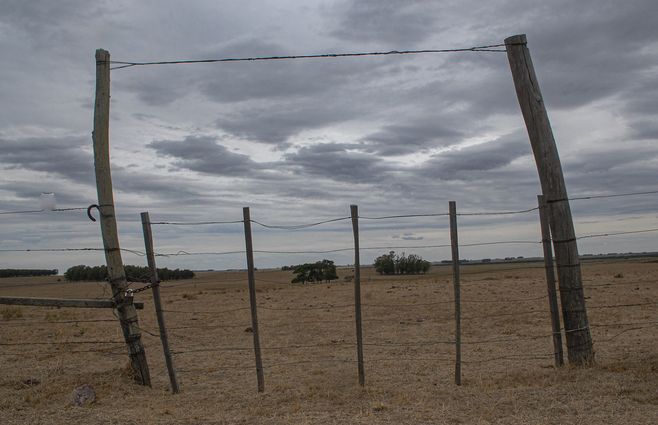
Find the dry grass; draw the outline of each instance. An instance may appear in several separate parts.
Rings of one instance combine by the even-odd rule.
[[[289,272],[257,271],[258,293],[259,314],[266,392],[257,394],[249,316],[248,303],[244,272],[205,273],[191,281],[163,284],[163,300],[174,351],[208,350],[176,354],[175,363],[184,392],[175,396],[170,394],[158,337],[143,334],[153,379],[153,388],[135,386],[129,373],[121,334],[111,311],[22,307],[1,309],[0,343],[92,341],[120,341],[116,344],[67,344],[11,345],[2,347],[0,381],[0,424],[80,424],[84,423],[149,424],[222,424],[226,423],[293,424],[461,424],[653,424],[658,422],[658,332],[656,326],[593,326],[592,331],[598,356],[595,367],[554,369],[546,300],[525,301],[545,295],[543,269],[528,264],[468,266],[463,268],[463,326],[465,343],[502,338],[510,341],[463,345],[463,386],[453,385],[452,346],[443,344],[412,346],[395,344],[453,339],[452,292],[448,267],[438,268],[426,276],[380,277],[367,268],[362,274],[363,286],[366,388],[358,387],[355,359],[352,284],[344,278],[353,274],[350,269],[340,270],[340,279],[333,283],[302,286],[289,285]],[[586,263],[583,270],[591,325],[656,322],[658,263],[636,262]],[[79,297],[107,297],[108,291],[100,284],[59,282],[52,278],[0,279],[0,295]],[[97,401],[86,407],[69,406],[72,389],[87,382],[96,387]],[[136,295],[147,307],[140,314],[140,325],[151,333],[157,329],[149,292]],[[601,306],[652,303],[644,306],[621,308],[595,308]],[[109,322],[88,322],[106,318]]]

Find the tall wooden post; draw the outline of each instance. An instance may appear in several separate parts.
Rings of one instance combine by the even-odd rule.
[[[363,350],[362,317],[361,305],[360,268],[360,254],[359,237],[358,214],[358,205],[350,205],[351,217],[353,228],[355,255],[354,253],[354,289],[355,311],[356,332],[357,346],[357,354],[358,372],[359,384],[364,387],[365,383],[365,376]]]
[[[461,385],[461,303],[460,280],[460,266],[457,221],[456,205],[455,201],[449,201],[450,231],[452,259],[454,298],[455,330],[455,385]]]
[[[175,395],[180,392],[179,386],[177,380],[172,357],[169,345],[168,338],[162,306],[160,292],[160,282],[158,274],[153,245],[152,229],[148,212],[142,212],[141,217],[147,262],[151,272],[151,286],[161,342],[163,347],[163,351],[170,381],[172,391]]]
[[[569,360],[576,365],[588,365],[594,361],[594,353],[587,314],[577,245],[567,192],[559,157],[549,120],[530,55],[525,35],[516,35],[506,39],[505,44],[518,99],[522,111],[536,163],[543,193],[546,197],[546,201],[550,206],[550,225],[555,253]]]
[[[250,302],[253,340],[257,375],[258,392],[264,392],[264,379],[261,352],[257,313],[257,306],[255,282],[255,269],[253,255],[252,234],[251,230],[250,209],[244,206],[243,211],[247,263],[248,279],[248,283]]]
[[[564,365],[560,320],[554,270],[553,255],[551,247],[549,214],[547,210],[548,206],[543,195],[538,195],[539,214],[542,238],[542,244],[544,257],[546,276],[553,339],[555,363],[556,368]]]
[[[122,261],[117,229],[112,188],[109,148],[110,71],[110,53],[99,48],[96,52],[96,93],[94,115],[94,127],[93,134],[94,160],[100,218],[100,224],[109,280],[125,340],[128,346],[131,367],[135,376],[135,380],[144,385],[151,385],[148,366],[139,328],[136,310],[132,302],[132,297],[126,295],[127,283]]]

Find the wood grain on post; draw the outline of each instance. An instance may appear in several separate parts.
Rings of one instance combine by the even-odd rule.
[[[243,216],[245,236],[247,264],[249,293],[250,301],[252,328],[254,349],[257,375],[258,392],[264,392],[264,380],[259,333],[257,313],[257,304],[255,282],[255,274],[251,228],[250,211],[246,206],[243,210]]]
[[[161,342],[163,347],[163,351],[170,381],[172,392],[176,395],[180,390],[177,380],[172,357],[168,341],[168,338],[162,306],[160,292],[159,279],[155,257],[153,243],[152,231],[149,214],[148,212],[142,212],[141,217],[147,260],[151,273],[151,286]]]
[[[460,283],[460,268],[459,249],[457,223],[456,203],[450,200],[449,205],[450,227],[453,278],[454,296],[455,330],[455,385],[461,385],[461,306]]]
[[[109,142],[110,79],[110,53],[99,48],[96,52],[96,88],[93,137],[94,161],[100,218],[100,224],[109,281],[114,299],[117,305],[117,313],[126,342],[128,346],[131,366],[137,381],[144,385],[151,385],[147,361],[139,327],[137,314],[131,297],[126,296],[127,283],[120,250],[115,213],[110,165]]]
[[[506,48],[517,96],[525,122],[536,163],[543,194],[549,205],[550,228],[553,240],[568,353],[569,361],[575,365],[588,365],[594,362],[594,353],[587,315],[576,237],[564,178],[558,152],[529,51],[525,35],[516,35],[505,39]]]
[[[355,253],[354,266],[354,289],[355,311],[356,332],[357,346],[357,359],[359,384],[364,387],[365,384],[365,376],[363,352],[362,316],[361,306],[360,267],[359,227],[358,224],[358,205],[350,205],[351,217],[353,229]]]
[[[542,244],[544,257],[546,276],[549,304],[550,309],[555,361],[556,368],[564,365],[561,331],[555,279],[554,267],[550,233],[549,215],[547,210],[548,206],[546,203],[543,195],[538,195],[539,213],[542,237]]]

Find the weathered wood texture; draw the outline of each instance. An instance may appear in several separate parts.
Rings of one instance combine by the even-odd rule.
[[[152,231],[149,214],[148,212],[142,212],[141,217],[147,260],[151,273],[151,281],[154,305],[158,324],[160,337],[163,348],[163,352],[170,381],[170,385],[173,393],[176,394],[180,392],[169,344],[164,315],[162,307],[158,274],[154,251]]]
[[[550,226],[553,239],[566,337],[569,361],[576,365],[586,365],[594,362],[594,353],[587,315],[578,251],[569,202],[559,157],[549,120],[530,55],[525,35],[517,35],[505,39],[506,48],[518,99],[528,132],[536,163],[543,193],[550,208]]]
[[[250,213],[250,209],[246,206],[243,210],[243,214],[246,250],[248,278],[248,284],[250,301],[252,328],[253,340],[256,366],[257,378],[258,392],[264,392],[264,379],[261,352],[257,313],[257,304],[255,282],[255,269],[253,255],[253,250],[251,226]]]
[[[542,237],[542,243],[545,266],[546,279],[552,329],[554,351],[555,363],[556,367],[564,366],[564,362],[559,309],[557,298],[556,284],[553,257],[551,242],[548,206],[543,195],[538,195],[539,213]]]
[[[110,53],[99,48],[96,52],[96,89],[93,138],[94,160],[100,218],[100,224],[110,285],[117,305],[117,311],[124,337],[129,349],[130,362],[136,380],[144,385],[151,385],[150,376],[146,357],[139,327],[137,314],[132,299],[127,299],[126,295],[127,283],[120,250],[115,214],[111,176],[109,146],[110,73]]]
[[[353,227],[354,245],[354,290],[355,312],[357,351],[358,377],[360,386],[365,386],[365,373],[363,351],[362,313],[361,308],[360,263],[359,229],[358,220],[358,205],[351,205],[351,218]]]
[[[70,299],[48,298],[20,297],[0,297],[0,304],[11,305],[33,306],[50,307],[92,308],[115,308],[116,306],[115,302],[109,299],[105,300],[99,299]],[[133,303],[135,309],[144,309],[144,304],[142,303]]]
[[[449,201],[450,230],[453,276],[454,298],[455,334],[455,385],[461,385],[461,302],[460,281],[460,264],[457,222],[456,203],[453,201]]]

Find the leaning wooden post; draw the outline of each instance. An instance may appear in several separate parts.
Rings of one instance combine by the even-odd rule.
[[[243,207],[243,216],[245,236],[247,264],[248,272],[248,282],[250,301],[253,339],[256,367],[258,387],[258,392],[264,392],[264,379],[261,354],[257,313],[257,305],[255,283],[255,278],[253,252],[250,213],[249,207]]]
[[[99,48],[96,52],[96,95],[95,99],[93,141],[95,170],[100,218],[100,224],[109,280],[125,340],[128,346],[131,367],[135,376],[135,380],[144,385],[151,385],[149,370],[138,324],[138,318],[132,297],[126,294],[127,282],[123,266],[117,230],[111,176],[109,149],[110,70],[110,53]]]
[[[564,178],[556,145],[528,48],[525,35],[516,35],[505,39],[506,48],[518,99],[522,111],[536,163],[543,193],[546,197],[549,208],[550,225],[555,253],[569,360],[576,365],[587,365],[593,363],[594,359],[593,345],[587,315],[576,237]]]
[[[458,242],[457,220],[456,205],[455,201],[449,201],[450,231],[452,258],[453,277],[455,316],[455,385],[461,385],[461,307],[460,284],[460,264]]]
[[[363,352],[362,316],[361,309],[360,265],[358,211],[358,205],[350,205],[353,230],[355,251],[354,256],[354,289],[355,311],[357,350],[357,357],[359,384],[364,387],[365,384],[365,376]]]
[[[158,323],[160,337],[171,386],[173,394],[178,394],[180,390],[177,380],[172,357],[168,341],[168,338],[162,306],[160,294],[160,282],[157,269],[153,245],[152,229],[148,212],[142,212],[141,216],[147,262],[151,272],[151,286],[156,315]]]
[[[548,206],[543,195],[538,195],[539,213],[542,237],[542,244],[544,257],[548,295],[551,318],[555,363],[556,367],[560,367],[564,365],[561,330],[555,280],[553,257],[551,246],[550,228],[547,210]]]

